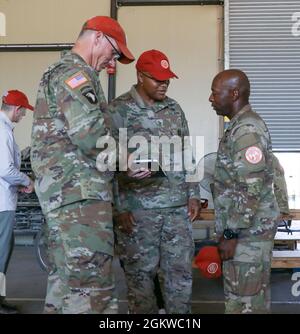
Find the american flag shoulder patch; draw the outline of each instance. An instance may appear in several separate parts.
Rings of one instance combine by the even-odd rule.
[[[88,81],[88,80],[82,72],[77,72],[76,74],[64,81],[70,88],[74,89],[82,85],[83,84]]]

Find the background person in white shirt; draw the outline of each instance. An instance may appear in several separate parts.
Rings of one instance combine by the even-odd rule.
[[[0,314],[17,313],[17,309],[13,306],[8,304],[5,300],[6,292],[6,274],[8,265],[14,244],[13,228],[15,220],[15,212],[17,204],[17,195],[18,191],[29,193],[33,192],[34,186],[33,181],[23,173],[20,172],[21,159],[20,155],[20,151],[15,141],[13,133],[14,123],[19,123],[26,113],[26,109],[33,110],[33,107],[29,104],[28,99],[25,94],[17,90],[9,90],[2,98],[2,105],[0,111],[0,202]]]

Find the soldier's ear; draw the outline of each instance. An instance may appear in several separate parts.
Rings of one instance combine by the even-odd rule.
[[[238,100],[240,96],[240,92],[239,92],[238,88],[234,88],[236,89],[233,89],[232,94],[233,100],[234,102]]]
[[[141,72],[137,71],[137,79],[138,83],[143,84],[143,76]]]
[[[102,40],[104,37],[104,36],[103,32],[99,31],[95,31],[95,35],[94,33],[95,39],[95,43],[97,43],[97,44],[102,42]]]

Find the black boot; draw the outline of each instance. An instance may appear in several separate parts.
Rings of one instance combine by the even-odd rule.
[[[19,312],[19,311],[17,307],[8,303],[4,298],[5,297],[0,297],[0,314],[18,314]]]

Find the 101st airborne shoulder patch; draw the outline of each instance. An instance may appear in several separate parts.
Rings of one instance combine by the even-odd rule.
[[[262,160],[263,156],[262,152],[260,148],[256,146],[252,146],[248,148],[247,149],[245,153],[245,157],[247,161],[251,164],[257,164]]]
[[[97,104],[98,102],[98,100],[94,91],[92,87],[90,86],[85,86],[79,90],[81,91],[81,92],[84,97],[88,100],[90,104]]]
[[[87,82],[89,81],[86,77],[82,72],[78,72],[69,78],[65,80],[65,82],[71,89],[75,89]]]

